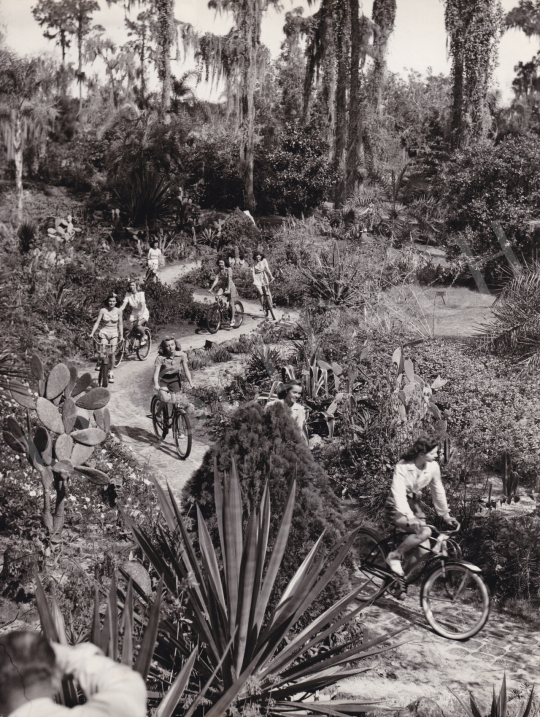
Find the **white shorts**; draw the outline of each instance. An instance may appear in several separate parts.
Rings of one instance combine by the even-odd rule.
[[[106,339],[107,341],[111,341],[114,339],[118,339],[119,334],[118,333],[118,327],[104,327],[100,329],[98,335],[100,339]]]

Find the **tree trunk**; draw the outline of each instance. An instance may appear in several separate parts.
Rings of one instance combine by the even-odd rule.
[[[335,138],[334,145],[334,167],[338,174],[338,179],[335,194],[335,204],[338,208],[343,204],[346,198],[345,173],[345,152],[347,144],[347,88],[349,76],[349,50],[350,44],[348,34],[349,27],[348,6],[341,5],[341,16],[338,21],[336,29],[337,41],[337,71],[336,104]]]
[[[160,55],[159,62],[159,77],[162,83],[161,102],[161,112],[164,118],[167,117],[170,110],[171,104],[172,78],[171,73],[171,61],[170,57],[173,38],[174,8],[172,0],[158,0],[158,15],[159,41],[160,45],[159,50]]]
[[[17,201],[17,218],[19,225],[22,221],[23,213],[23,137],[22,116],[19,108],[15,108],[12,115],[13,127],[13,145],[15,168],[15,174]]]
[[[349,126],[346,165],[346,196],[351,196],[357,187],[358,181],[358,168],[360,157],[362,130],[362,112],[360,92],[360,78],[361,36],[359,14],[359,0],[350,0],[351,26],[351,58],[350,81],[349,114]]]
[[[372,11],[372,20],[377,26],[377,31],[374,37],[374,58],[371,93],[371,102],[375,111],[380,114],[382,110],[382,93],[386,71],[386,59],[388,43],[391,34],[394,28],[396,12],[396,0],[374,0]]]
[[[464,76],[463,57],[461,55],[454,57],[453,70],[453,88],[452,93],[453,99],[451,129],[451,144],[454,149],[458,148],[461,144],[464,138],[464,119],[463,115],[464,93]]]

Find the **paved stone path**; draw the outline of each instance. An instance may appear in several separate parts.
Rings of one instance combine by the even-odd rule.
[[[338,689],[340,696],[354,696],[367,695],[385,700],[385,707],[404,707],[421,696],[436,700],[446,714],[464,714],[461,706],[456,710],[456,701],[449,689],[468,701],[468,692],[472,691],[488,711],[493,685],[498,693],[505,672],[510,692],[523,696],[532,684],[540,685],[540,631],[523,621],[493,609],[484,629],[473,638],[462,642],[445,639],[434,633],[425,619],[419,600],[419,587],[412,585],[404,601],[398,601],[386,595],[360,614],[358,620],[366,626],[369,636],[381,635],[405,627],[409,628],[390,640],[397,647],[373,659],[369,671],[339,684]]]

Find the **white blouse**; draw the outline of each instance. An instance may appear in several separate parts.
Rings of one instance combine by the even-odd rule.
[[[421,471],[412,463],[400,462],[396,465],[391,488],[391,494],[397,510],[409,519],[415,519],[415,516],[409,505],[407,498],[412,498],[422,491],[426,486],[430,486],[434,506],[438,515],[444,518],[448,517],[450,513],[447,502],[445,490],[442,482],[439,464],[435,461],[427,462],[425,468]]]

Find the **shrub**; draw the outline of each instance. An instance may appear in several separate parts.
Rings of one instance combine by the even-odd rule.
[[[172,185],[168,180],[158,174],[155,170],[143,167],[128,177],[120,177],[111,187],[115,204],[126,217],[129,225],[154,227],[158,222],[172,215],[175,199]]]
[[[280,517],[284,509],[291,477],[296,474],[298,491],[290,537],[284,559],[284,570],[278,582],[282,588],[291,576],[300,556],[305,556],[321,531],[326,528],[325,542],[329,547],[344,533],[339,504],[324,472],[315,462],[296,426],[280,403],[271,410],[264,410],[258,403],[249,403],[236,410],[230,418],[230,425],[224,429],[212,449],[207,452],[200,467],[190,478],[183,491],[184,511],[188,513],[194,503],[199,506],[203,516],[209,523],[213,532],[217,534],[214,499],[214,459],[220,471],[230,471],[231,457],[235,460],[242,488],[242,500],[248,516],[261,498],[264,483],[268,478],[272,499],[270,542],[274,541]],[[334,587],[333,593],[341,589],[345,576],[341,574],[340,580]]]
[[[442,167],[437,180],[436,192],[447,206],[447,227],[450,232],[462,232],[469,228],[470,247],[474,254],[492,254],[501,250],[491,225],[491,221],[499,221],[510,242],[523,256],[530,258],[535,246],[535,232],[527,223],[537,217],[540,206],[540,180],[537,169],[540,161],[540,138],[534,134],[505,139],[495,147],[490,143],[474,144],[458,153]],[[493,264],[488,264],[485,269],[488,278],[497,277]],[[504,257],[499,263],[506,264]]]

